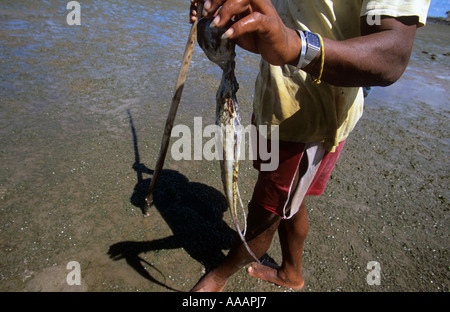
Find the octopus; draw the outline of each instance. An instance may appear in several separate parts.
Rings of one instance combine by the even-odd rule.
[[[220,84],[216,94],[216,123],[220,128],[219,140],[223,150],[222,158],[220,156],[221,177],[228,205],[231,211],[232,219],[240,238],[249,254],[257,261],[260,262],[248,245],[245,239],[246,223],[242,232],[238,216],[237,207],[239,202],[245,217],[245,210],[243,206],[238,187],[238,180],[241,138],[242,132],[241,119],[236,94],[239,88],[235,73],[235,41],[222,38],[223,33],[228,29],[231,24],[221,28],[215,27],[210,27],[211,20],[202,18],[198,21],[197,30],[197,40],[200,46],[209,60],[218,65],[222,70],[222,76]]]

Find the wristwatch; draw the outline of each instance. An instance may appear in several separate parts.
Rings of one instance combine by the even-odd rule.
[[[301,49],[299,62],[296,69],[301,69],[305,67],[312,62],[312,61],[316,56],[321,49],[320,37],[316,34],[308,31],[297,31],[302,41],[302,49]]]

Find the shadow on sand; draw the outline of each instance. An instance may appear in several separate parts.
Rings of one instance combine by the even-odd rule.
[[[190,182],[185,176],[175,170],[163,170],[154,193],[153,205],[171,228],[173,235],[165,238],[148,241],[125,241],[116,243],[110,246],[108,254],[113,260],[125,259],[129,265],[145,278],[170,290],[175,290],[151,275],[144,265],[153,269],[162,277],[163,273],[141,257],[140,254],[155,250],[183,248],[189,255],[204,266],[207,272],[219,264],[225,257],[223,250],[230,249],[232,244],[237,237],[237,233],[223,220],[223,215],[227,210],[227,202],[225,196],[216,189],[201,183]],[[137,138],[131,115],[128,110],[129,120],[133,136],[135,159],[133,167],[137,174],[137,182],[130,200],[133,205],[143,210],[147,193],[151,180],[142,178],[145,173],[151,175],[153,171],[140,162],[137,143]]]

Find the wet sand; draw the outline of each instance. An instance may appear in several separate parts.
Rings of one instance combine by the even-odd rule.
[[[206,271],[222,259],[236,236],[223,195],[218,162],[202,160],[176,161],[168,155],[163,176],[155,194],[155,205],[149,218],[142,218],[141,207],[158,154],[164,125],[189,28],[184,7],[174,10],[167,16],[154,13],[165,9],[156,1],[133,1],[134,7],[118,1],[116,11],[90,5],[82,6],[86,16],[79,28],[64,25],[66,10],[51,5],[21,8],[19,0],[15,6],[0,8],[0,141],[0,291],[188,291]],[[330,291],[449,291],[449,159],[450,143],[448,94],[450,57],[446,56],[450,37],[447,25],[431,25],[419,30],[410,65],[401,80],[389,88],[376,88],[366,101],[364,115],[349,139],[323,196],[308,199],[310,230],[304,253],[305,292]],[[221,72],[196,49],[176,121],[192,128],[194,117],[203,117],[204,125],[214,123],[214,99]],[[240,104],[245,126],[250,120],[253,88],[259,58],[239,49],[237,64]],[[229,280],[225,291],[259,291],[278,292],[287,290],[249,277],[243,269]],[[256,174],[248,159],[241,163],[239,182],[243,199],[249,202]],[[82,286],[66,287],[67,265],[70,261],[80,262]],[[381,285],[369,285],[367,263],[376,260],[381,266]],[[278,263],[282,259],[276,237],[268,255]],[[158,27],[162,22],[167,23],[164,29]]]

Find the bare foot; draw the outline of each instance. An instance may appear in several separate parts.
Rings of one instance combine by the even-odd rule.
[[[199,280],[198,282],[191,291],[192,292],[222,292],[226,284],[226,280],[224,280],[218,277],[214,273],[214,271],[211,271]]]
[[[282,286],[298,290],[302,289],[304,285],[304,281],[302,277],[298,280],[293,280],[283,276],[282,272],[276,268],[257,263],[252,263],[247,270],[250,275],[257,278]]]

